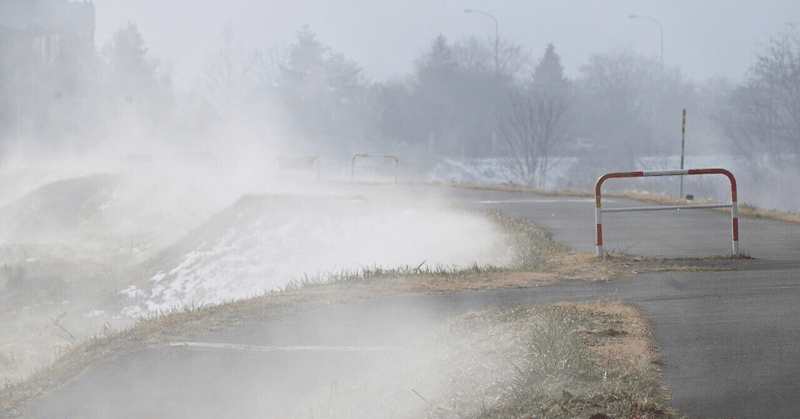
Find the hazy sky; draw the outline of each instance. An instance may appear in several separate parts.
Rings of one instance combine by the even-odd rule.
[[[174,67],[180,84],[188,85],[200,74],[199,70],[216,44],[223,24],[230,18],[238,39],[247,49],[265,49],[273,44],[288,45],[302,26],[308,24],[323,44],[359,63],[372,81],[408,74],[415,59],[440,32],[452,41],[465,36],[494,37],[495,22],[487,16],[463,13],[466,8],[487,12],[498,20],[500,37],[512,39],[540,56],[548,43],[553,42],[569,76],[575,76],[590,54],[608,52],[617,47],[630,47],[638,52],[658,59],[660,46],[659,25],[651,20],[628,18],[631,13],[650,17],[663,24],[664,59],[667,66],[676,66],[697,82],[719,74],[739,80],[751,63],[757,46],[772,34],[794,28],[800,31],[800,13],[800,0],[563,0],[559,1],[417,0],[294,0],[290,1],[244,0],[215,1],[203,0],[94,0],[97,11],[97,43],[101,46],[109,41],[113,33],[129,21],[137,22],[151,52]]]

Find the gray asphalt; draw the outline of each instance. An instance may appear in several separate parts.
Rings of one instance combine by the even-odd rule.
[[[242,344],[270,347],[352,346],[385,347],[400,345],[456,314],[485,307],[561,301],[585,301],[605,297],[631,302],[648,314],[664,359],[664,380],[674,398],[674,405],[689,417],[800,417],[800,285],[800,226],[763,220],[741,219],[741,248],[755,259],[710,262],[729,271],[637,275],[604,284],[573,281],[555,286],[521,290],[506,290],[372,300],[353,305],[324,308],[241,329],[210,334],[201,340],[207,343]],[[26,417],[275,417],[309,389],[327,385],[345,375],[358,373],[386,355],[380,352],[247,351],[172,347],[160,347],[124,356],[96,368],[78,381],[30,405]],[[604,223],[606,249],[666,258],[721,255],[730,252],[730,215],[706,210],[684,210],[665,212],[607,214]],[[471,207],[496,208],[509,215],[532,219],[552,232],[556,240],[579,250],[594,252],[594,222],[591,198],[557,198],[526,194],[448,188],[445,198]],[[442,194],[441,189],[417,188],[407,192],[424,198]],[[643,204],[608,198],[604,206],[627,206]]]

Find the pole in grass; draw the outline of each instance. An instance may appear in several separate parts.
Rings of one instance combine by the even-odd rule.
[[[681,159],[680,170],[684,170],[684,164],[685,142],[685,136],[686,114],[686,109],[683,109],[682,114],[681,142]],[[680,177],[680,198],[682,199],[684,198],[683,189],[683,183],[684,177],[682,174]]]

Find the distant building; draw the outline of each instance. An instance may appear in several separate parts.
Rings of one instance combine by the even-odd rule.
[[[30,137],[40,140],[50,139],[56,129],[58,119],[70,118],[77,108],[85,108],[86,101],[91,99],[92,84],[94,79],[94,61],[95,9],[92,1],[48,0],[0,0],[0,136],[5,147],[10,137]]]

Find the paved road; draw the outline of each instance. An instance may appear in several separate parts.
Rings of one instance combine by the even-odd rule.
[[[369,301],[344,307],[325,308],[246,328],[209,335],[201,340],[208,344],[243,344],[274,349],[267,352],[218,348],[164,347],[127,355],[95,369],[81,380],[30,406],[29,417],[274,417],[311,388],[323,387],[345,375],[358,373],[388,355],[380,349],[400,345],[457,313],[499,305],[528,304],[563,300],[586,301],[602,296],[631,302],[647,313],[664,356],[664,377],[678,407],[690,417],[800,417],[800,302],[800,225],[745,219],[741,221],[741,249],[757,259],[720,262],[733,271],[639,275],[608,283],[590,284],[579,281],[527,290],[506,290]],[[730,215],[709,211],[682,211],[609,215],[604,221],[606,250],[622,249],[634,254],[671,257],[719,255],[730,251]],[[493,207],[510,215],[529,218],[549,228],[557,240],[579,250],[594,251],[592,201],[584,198],[556,198],[526,194],[458,189],[445,191],[445,198],[474,207]],[[408,192],[425,200],[442,194],[442,190],[414,187]],[[622,200],[604,200],[607,206],[640,205]],[[317,351],[321,346],[340,350]],[[372,190],[361,193],[386,193]]]

